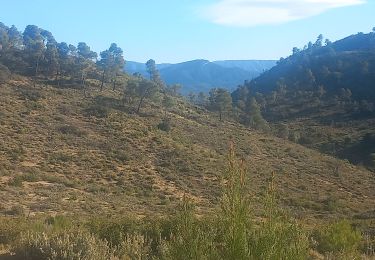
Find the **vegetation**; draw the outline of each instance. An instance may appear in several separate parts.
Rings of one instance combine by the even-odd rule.
[[[374,95],[371,85],[374,80],[373,76],[375,48],[373,43],[375,34],[372,32],[367,34],[359,33],[333,43],[328,40],[323,44],[324,38],[320,34],[315,43],[310,43],[302,49],[294,48],[292,55],[279,61],[277,65],[254,80],[245,82],[245,84],[232,93],[233,101],[239,113],[239,119],[242,124],[249,125],[250,114],[247,110],[248,100],[255,99],[260,109],[262,117],[266,119],[272,130],[276,135],[280,135],[280,126],[288,129],[288,137],[284,131],[282,137],[331,155],[344,159],[348,159],[351,163],[364,165],[369,169],[373,170],[374,166],[371,154],[375,153],[375,146],[371,140],[375,132],[373,127],[374,107],[373,101]],[[263,128],[264,120],[256,125]]]
[[[221,200],[221,207],[215,210],[216,217],[207,216],[198,218],[195,214],[194,205],[185,195],[174,217],[167,219],[121,219],[108,220],[93,218],[79,220],[61,216],[44,218],[22,219],[9,219],[1,222],[0,228],[2,232],[2,243],[9,246],[9,252],[14,253],[16,257],[31,259],[171,259],[307,259],[310,246],[307,232],[279,208],[276,197],[275,182],[271,180],[263,198],[263,219],[258,222],[252,213],[252,200],[247,191],[246,186],[247,178],[251,177],[245,169],[244,162],[236,160],[235,149],[231,146],[228,159],[228,167],[223,176],[223,192]],[[341,221],[333,224],[322,230],[317,230],[315,236],[318,242],[317,248],[320,252],[338,256],[359,253],[358,247],[362,238],[359,232],[353,230],[348,221]]]
[[[373,256],[373,210],[375,178],[372,172],[364,168],[288,141],[292,141],[315,148],[317,134],[336,143],[338,136],[348,145],[342,148],[340,143],[327,149],[359,155],[352,159],[374,165],[373,137],[369,131],[371,111],[364,115],[363,110],[371,108],[371,101],[356,103],[351,88],[341,88],[338,95],[331,96],[325,86],[298,91],[289,90],[288,80],[278,80],[277,89],[269,93],[253,93],[249,81],[232,94],[221,88],[212,89],[208,98],[204,93],[190,96],[191,104],[178,94],[179,85],[165,86],[153,59],[144,64],[149,74],[147,79],[138,74],[129,76],[121,71],[125,61],[122,49],[114,44],[100,54],[100,60],[83,41],[76,46],[56,42],[51,33],[30,24],[22,34],[15,28],[1,24],[1,36],[0,141],[0,256],[36,259],[304,259],[315,256],[335,258]],[[335,128],[338,122],[318,126],[313,133],[308,124],[299,117],[293,121],[293,113],[301,113],[301,104],[309,104],[310,114],[331,116],[332,107],[345,115],[346,110],[360,104],[363,109],[350,113],[366,118],[357,127],[360,144]],[[301,99],[297,110],[281,116],[285,122],[274,117],[290,109],[295,98]],[[237,143],[237,151],[232,146],[227,156],[226,143],[231,140]],[[324,48],[319,42],[307,48]],[[304,75],[313,82],[314,72]],[[308,117],[307,122],[316,122],[313,117]],[[271,172],[277,173],[270,179]]]

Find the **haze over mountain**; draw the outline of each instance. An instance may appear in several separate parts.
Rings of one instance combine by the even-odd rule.
[[[265,71],[273,67],[277,62],[273,60],[235,60],[215,61],[211,62],[207,60],[200,59],[174,64],[163,63],[161,64],[157,64],[157,68],[159,71],[162,79],[169,85],[176,84],[180,84],[183,86],[181,90],[182,94],[186,94],[190,92],[209,92],[210,89],[214,87],[223,87],[231,91],[232,91],[246,80],[252,79],[258,76]],[[138,72],[144,76],[148,76],[145,64],[128,60],[125,65],[125,71],[131,74]]]

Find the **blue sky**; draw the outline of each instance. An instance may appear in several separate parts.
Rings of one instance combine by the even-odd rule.
[[[151,57],[159,63],[166,62],[178,62],[195,59],[221,60],[228,59],[277,59],[289,55],[293,46],[302,47],[309,41],[314,41],[320,33],[331,40],[336,40],[358,32],[370,32],[375,25],[375,1],[371,0],[223,0],[82,0],[54,0],[1,0],[0,21],[9,26],[13,24],[21,31],[29,24],[34,24],[52,32],[57,40],[75,44],[83,40],[97,52],[107,49],[112,42],[117,43],[124,51],[125,59],[144,62]]]

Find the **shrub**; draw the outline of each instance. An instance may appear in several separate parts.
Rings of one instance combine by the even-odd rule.
[[[108,108],[105,107],[100,105],[93,105],[88,108],[84,110],[84,114],[87,116],[93,116],[99,118],[106,118],[108,116],[109,112]]]
[[[214,243],[214,239],[212,227],[206,225],[206,229],[202,224],[201,226],[194,215],[193,206],[184,196],[184,198],[177,213],[174,229],[171,235],[171,239],[167,242],[163,251],[164,257],[167,259],[174,259],[178,260],[189,259],[218,259],[218,255]]]
[[[8,81],[10,77],[10,73],[11,74],[9,70],[5,65],[1,64],[0,65],[0,83],[4,83]]]
[[[43,94],[42,95],[39,91],[32,89],[27,88],[23,88],[19,87],[18,90],[19,95],[22,100],[26,100],[36,102],[40,100],[41,99],[45,98]]]
[[[21,219],[23,218],[10,218],[0,217],[0,244],[9,244],[15,241],[21,233],[22,232],[26,229],[26,223]]]
[[[85,134],[84,133],[84,132],[77,127],[72,125],[63,125],[59,127],[58,126],[58,131],[63,134],[68,135],[74,135],[79,137]]]
[[[252,233],[252,237],[250,243],[250,249],[251,259],[306,259],[308,255],[309,244],[307,235],[303,229],[296,223],[291,220],[278,208],[277,203],[275,187],[273,177],[268,187],[264,200],[265,219],[257,229]]]
[[[171,124],[169,119],[163,119],[158,125],[157,127],[159,127],[157,128],[163,131],[168,132],[171,130]]]
[[[221,233],[224,245],[221,253],[225,259],[248,259],[250,254],[249,243],[249,238],[248,234],[251,229],[251,223],[249,203],[250,203],[246,190],[246,172],[243,161],[238,162],[235,156],[235,152],[233,144],[231,144],[228,160],[229,160],[228,167],[223,181],[224,185],[223,190],[223,194],[221,202],[221,211],[219,215],[221,222],[220,226],[221,228],[220,233]]]
[[[151,259],[151,246],[150,241],[149,241],[143,236],[139,234],[134,235],[126,236],[119,245],[116,249],[116,255],[122,259],[133,259],[142,260]]]
[[[14,245],[13,250],[18,257],[23,257],[23,259],[36,260],[58,260],[79,260],[83,259],[92,260],[115,259],[113,253],[106,242],[100,240],[91,234],[80,231],[64,231],[66,232],[48,234],[46,233],[26,233],[22,234],[18,242]]]
[[[315,237],[318,243],[318,251],[322,253],[332,252],[335,253],[343,252],[348,254],[353,253],[357,251],[362,238],[361,233],[352,227],[349,221],[345,220],[342,220],[326,226],[315,233]]]

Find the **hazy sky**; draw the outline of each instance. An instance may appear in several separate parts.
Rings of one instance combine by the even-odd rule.
[[[151,57],[158,62],[177,62],[195,59],[219,60],[228,59],[277,59],[289,55],[293,46],[302,47],[309,41],[315,41],[316,37],[321,33],[332,41],[359,32],[369,32],[375,25],[375,0],[211,0],[60,0],[0,0],[0,21],[9,26],[15,24],[22,32],[27,24],[34,24],[52,32],[57,41],[64,41],[74,44],[84,40],[95,51],[99,52],[109,47],[110,43],[115,42],[124,50],[125,59],[144,62]]]

